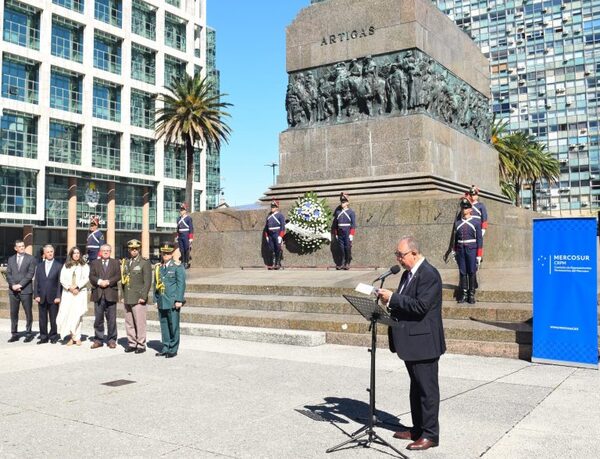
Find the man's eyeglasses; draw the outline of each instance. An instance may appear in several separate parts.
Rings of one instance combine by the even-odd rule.
[[[394,254],[398,259],[402,259],[407,255],[413,251],[408,251],[403,253],[398,251],[395,251]]]

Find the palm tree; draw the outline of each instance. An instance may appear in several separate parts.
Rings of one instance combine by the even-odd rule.
[[[537,184],[542,180],[546,181],[549,186],[557,182],[560,175],[560,166],[559,161],[548,152],[546,150],[546,145],[536,141],[534,146],[533,151],[538,168],[539,174],[531,179],[530,181],[532,196],[533,210],[538,211],[537,198]]]
[[[183,144],[186,152],[186,187],[185,198],[191,212],[193,209],[194,146],[219,149],[223,141],[227,142],[231,131],[230,127],[222,119],[231,115],[224,110],[232,105],[220,100],[226,94],[220,94],[214,91],[211,81],[198,75],[193,77],[185,73],[181,78],[177,79],[167,87],[169,93],[158,96],[165,105],[157,110],[156,134],[158,139],[165,137],[166,145],[175,144]]]

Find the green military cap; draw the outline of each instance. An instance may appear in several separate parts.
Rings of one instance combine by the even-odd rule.
[[[140,241],[136,239],[132,239],[127,242],[127,247],[130,249],[137,249],[141,248],[141,243]]]
[[[172,253],[175,249],[174,243],[172,242],[167,242],[169,241],[161,243],[160,250],[160,252],[165,253]]]

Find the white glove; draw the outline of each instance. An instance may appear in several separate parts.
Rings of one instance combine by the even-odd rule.
[[[349,234],[349,239],[352,243],[354,236],[352,234],[350,236]]]
[[[268,244],[269,241],[269,237],[267,236],[265,236],[265,239]]]
[[[280,236],[278,236],[277,240],[278,244],[282,244],[282,237]]]
[[[478,256],[476,258],[478,267],[480,265],[482,261],[482,257]]]
[[[486,231],[486,229],[482,229],[482,236],[484,236]]]
[[[455,251],[451,251],[450,255],[452,259],[453,258],[455,261],[456,259],[456,253]]]

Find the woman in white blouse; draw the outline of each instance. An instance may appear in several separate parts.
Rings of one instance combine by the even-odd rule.
[[[67,345],[70,346],[74,344],[81,346],[81,326],[83,317],[87,311],[88,305],[87,285],[89,278],[89,267],[82,259],[80,250],[76,247],[72,247],[69,251],[66,262],[61,270],[60,279],[63,289],[59,312],[57,318],[57,322],[58,332],[63,340],[70,334],[70,339]]]

